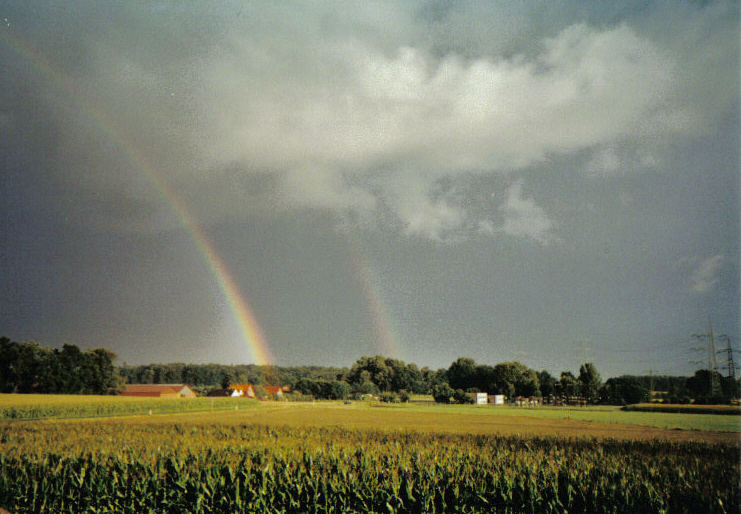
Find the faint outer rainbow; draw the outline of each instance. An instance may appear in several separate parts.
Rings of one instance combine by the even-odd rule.
[[[399,344],[400,336],[395,332],[388,309],[382,300],[377,278],[361,247],[361,243],[352,233],[346,232],[345,238],[352,272],[355,278],[359,283],[373,322],[379,349],[382,355],[398,359],[404,359]]]
[[[257,364],[269,364],[274,361],[262,331],[252,310],[240,291],[230,272],[213,245],[181,199],[172,189],[157,169],[116,126],[115,122],[104,113],[82,97],[75,89],[72,79],[52,65],[47,59],[21,38],[9,30],[1,30],[2,37],[14,51],[37,69],[40,74],[50,80],[75,102],[106,136],[110,140],[115,143],[132,165],[146,176],[177,216],[180,222],[190,235],[227,301],[248,347],[252,357]]]

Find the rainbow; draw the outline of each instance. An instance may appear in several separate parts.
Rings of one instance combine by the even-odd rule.
[[[382,300],[382,296],[376,284],[379,282],[374,275],[373,269],[361,250],[361,244],[355,236],[347,231],[343,231],[347,244],[347,249],[352,272],[354,277],[359,284],[372,319],[379,350],[382,355],[398,359],[404,359],[399,344],[401,339],[394,329],[390,314]]]
[[[39,73],[53,83],[77,104],[107,138],[117,146],[130,163],[146,177],[177,216],[181,224],[190,235],[195,245],[224,296],[234,316],[246,345],[254,362],[261,365],[272,364],[274,360],[262,331],[252,310],[240,290],[228,268],[214,246],[182,200],[169,185],[162,174],[158,170],[116,126],[115,122],[102,111],[78,94],[71,79],[51,63],[32,46],[10,30],[3,30],[0,36],[18,55],[34,66]]]

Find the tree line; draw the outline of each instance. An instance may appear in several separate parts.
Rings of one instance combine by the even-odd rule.
[[[472,398],[464,393],[477,392],[485,392],[491,394],[501,394],[510,399],[517,397],[551,397],[566,398],[579,397],[588,402],[596,403],[599,397],[599,391],[602,385],[600,376],[593,363],[585,363],[580,368],[578,377],[567,371],[562,372],[558,380],[545,370],[538,372],[519,362],[505,362],[494,365],[478,364],[471,358],[459,358],[450,365],[445,374],[447,381],[436,385],[431,392],[437,402],[446,403],[453,401],[461,403],[472,402]]]
[[[130,383],[156,384],[161,383],[187,383],[201,394],[215,387],[227,388],[229,384],[286,385],[299,394],[321,399],[345,399],[353,395],[377,395],[389,401],[401,401],[413,394],[431,394],[437,402],[471,402],[470,392],[502,394],[511,399],[516,397],[577,398],[590,403],[621,404],[639,403],[650,400],[650,386],[665,393],[664,399],[672,403],[687,403],[692,399],[699,403],[722,403],[739,396],[739,381],[700,369],[693,377],[645,376],[623,376],[611,378],[603,383],[595,365],[591,363],[581,364],[578,374],[563,370],[557,378],[545,370],[537,371],[519,362],[505,362],[494,365],[478,364],[471,358],[459,357],[449,367],[435,370],[380,355],[360,357],[350,368],[314,366],[298,366],[198,364],[179,363],[113,366],[116,356],[112,351],[100,348],[82,351],[75,345],[66,344],[60,349],[49,348],[33,342],[16,343],[3,336],[0,340],[0,392],[92,394],[117,393],[121,384]]]
[[[124,383],[151,384],[176,383],[186,383],[200,393],[216,387],[227,388],[229,384],[276,385],[287,385],[292,387],[302,379],[333,381],[347,373],[349,368],[310,366],[299,366],[287,367],[249,364],[245,365],[202,364],[168,363],[169,364],[122,365],[118,371]]]
[[[17,343],[6,337],[0,337],[0,392],[7,393],[103,394],[114,391],[118,384],[118,377],[114,364],[116,356],[111,350],[99,348],[82,352],[76,345],[66,344],[60,349],[49,348],[33,342]]]

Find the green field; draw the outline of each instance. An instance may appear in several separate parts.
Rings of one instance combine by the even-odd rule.
[[[0,395],[0,409],[54,413],[54,419],[0,421],[0,506],[14,512],[566,512],[739,512],[739,427],[728,428],[722,421],[735,416],[688,415],[630,412],[610,408],[570,409],[529,409],[418,404],[396,405],[358,402],[348,405],[341,402],[294,403],[217,399],[211,412],[210,399],[166,400],[105,397],[68,397]],[[90,419],[78,419],[82,406],[95,412]],[[707,431],[694,428],[695,418],[706,418]],[[103,404],[118,417],[105,417],[96,410]],[[173,401],[185,404],[180,412],[170,412]]]
[[[555,407],[543,406],[535,408],[529,408],[505,406],[491,406],[425,405],[417,406],[413,403],[410,408],[425,410],[432,408],[443,410],[449,409],[453,412],[485,413],[491,415],[580,420],[607,423],[614,423],[651,426],[673,429],[724,431],[741,432],[741,417],[715,414],[706,414],[695,416],[670,412],[632,411],[624,411],[621,407],[611,406],[565,407]]]
[[[691,415],[669,412],[655,412],[623,411],[620,407],[606,406],[572,407],[547,407],[528,408],[504,406],[443,405],[428,401],[426,397],[418,397],[409,404],[384,404],[377,402],[354,402],[349,406],[341,402],[319,402],[314,405],[333,406],[343,409],[395,409],[400,412],[411,412],[461,415],[490,416],[495,423],[498,419],[515,417],[522,418],[555,419],[614,424],[622,424],[686,430],[741,432],[741,416],[733,416],[713,414]],[[149,414],[155,415],[184,413],[289,407],[300,409],[307,407],[302,402],[298,404],[263,402],[239,398],[162,399],[110,396],[54,395],[0,394],[0,420],[33,420],[38,419],[121,416]]]
[[[0,420],[32,420],[56,418],[77,418],[139,415],[143,414],[152,415],[231,410],[257,407],[262,404],[253,399],[212,398],[166,399],[119,396],[71,395],[11,394],[0,394]]]

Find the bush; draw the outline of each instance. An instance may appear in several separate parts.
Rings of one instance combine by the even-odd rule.
[[[475,403],[474,398],[461,389],[454,390],[453,398],[456,403],[463,404],[471,404]]]
[[[390,392],[385,392],[380,394],[380,400],[385,403],[400,403],[400,399],[398,394]]]
[[[263,400],[267,399],[269,395],[268,394],[264,387],[260,385],[256,385],[253,387],[255,394],[256,398],[259,400]]]
[[[454,393],[453,389],[446,383],[441,383],[433,386],[432,390],[432,394],[435,402],[449,404]]]
[[[400,402],[405,403],[409,402],[411,398],[411,394],[407,391],[402,389],[399,393]]]
[[[618,377],[608,379],[600,390],[601,403],[616,405],[634,404],[644,402],[650,399],[648,389],[641,385],[639,381],[633,377]]]
[[[311,395],[317,399],[346,400],[350,393],[350,387],[345,381],[314,379],[302,378],[294,385],[294,390],[307,395]]]
[[[353,392],[362,394],[366,394],[377,395],[379,392],[379,390],[375,383],[368,381],[367,381],[355,386]]]

